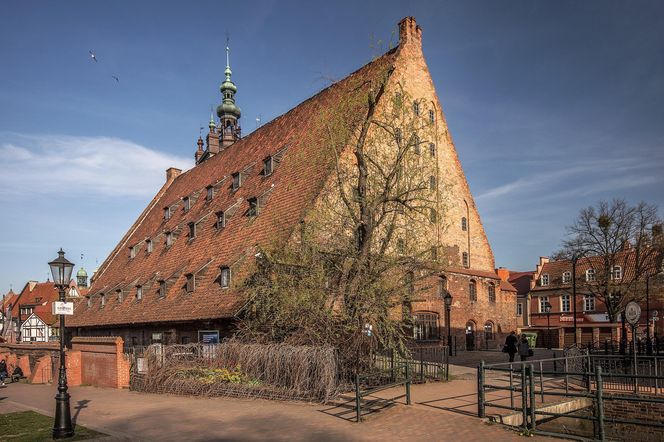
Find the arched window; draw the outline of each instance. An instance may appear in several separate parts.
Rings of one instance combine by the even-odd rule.
[[[492,283],[491,282],[488,286],[488,298],[490,302],[495,303],[496,301],[496,296],[495,285]]]
[[[477,301],[477,285],[475,280],[471,280],[469,283],[469,297],[471,301]]]
[[[438,320],[439,316],[436,312],[416,312],[413,316],[414,323],[413,332],[414,339],[417,341],[431,341],[440,339]]]
[[[486,341],[490,341],[494,339],[494,326],[493,322],[489,321],[487,321],[484,326],[484,336]]]

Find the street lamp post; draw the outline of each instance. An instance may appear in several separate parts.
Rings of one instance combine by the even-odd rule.
[[[547,301],[545,304],[545,311],[547,319],[547,349],[551,349],[550,328],[550,320],[551,308],[552,308],[551,304]]]
[[[579,256],[575,254],[572,259],[572,283],[573,305],[573,317],[574,339],[574,343],[575,347],[578,344],[577,339],[577,305],[576,282],[576,268]]]
[[[72,425],[68,389],[67,384],[64,345],[65,333],[65,324],[64,315],[60,314],[59,322],[60,326],[59,334],[60,346],[60,363],[58,385],[58,392],[55,397],[56,401],[56,406],[53,433],[53,439],[62,439],[74,436],[74,429]],[[48,263],[50,267],[53,278],[54,284],[59,291],[59,298],[60,302],[65,302],[65,288],[69,283],[74,265],[64,257],[64,251],[60,249],[58,256],[54,261]]]
[[[447,292],[444,297],[444,301],[446,312],[447,335],[447,339],[448,351],[451,351],[452,342],[451,333],[451,312],[452,298],[451,293]]]

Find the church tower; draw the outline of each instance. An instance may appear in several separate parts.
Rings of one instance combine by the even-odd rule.
[[[222,95],[222,102],[217,108],[217,116],[219,117],[221,149],[223,149],[229,146],[241,138],[241,131],[239,121],[241,114],[240,108],[235,104],[235,95],[237,88],[231,79],[232,72],[230,67],[229,54],[230,50],[227,42],[226,50],[227,62],[224,73],[225,79],[219,88]]]

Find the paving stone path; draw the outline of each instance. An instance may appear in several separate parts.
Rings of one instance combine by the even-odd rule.
[[[70,388],[72,414],[81,425],[112,435],[106,441],[117,440],[162,441],[181,440],[184,436],[188,441],[263,440],[314,441],[369,441],[374,440],[443,441],[448,440],[463,441],[488,440],[492,442],[522,440],[517,434],[499,426],[486,424],[474,416],[476,405],[475,380],[461,379],[446,383],[437,383],[413,386],[412,392],[414,405],[410,406],[398,405],[369,416],[364,423],[358,424],[349,419],[354,414],[343,408],[317,404],[224,398],[198,398],[148,394],[119,390],[84,387]],[[56,390],[54,385],[12,384],[0,391],[0,413],[29,409],[52,415]],[[404,391],[387,391],[380,393],[384,396],[397,395]],[[471,373],[461,366],[457,372]]]

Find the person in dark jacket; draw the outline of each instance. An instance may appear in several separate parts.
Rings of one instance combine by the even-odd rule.
[[[514,362],[514,358],[517,350],[518,339],[514,330],[507,336],[505,343],[505,351],[509,356],[509,362]]]
[[[5,385],[4,380],[6,378],[10,375],[8,375],[7,366],[5,360],[0,360],[0,385]]]
[[[526,361],[528,356],[530,355],[528,350],[530,350],[528,340],[525,335],[522,335],[518,345],[518,352],[520,356],[520,360],[522,361]]]

